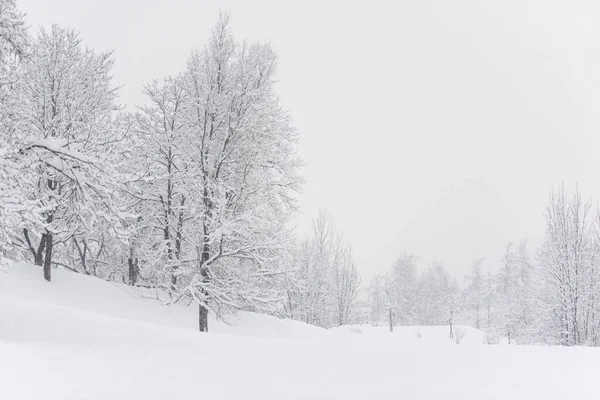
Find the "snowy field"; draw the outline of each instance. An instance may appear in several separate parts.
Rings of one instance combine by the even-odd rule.
[[[354,326],[325,330],[300,323],[252,313],[242,313],[226,322],[210,321],[211,334],[196,333],[196,307],[165,306],[126,286],[105,282],[92,277],[56,271],[52,283],[45,282],[39,269],[31,266],[11,265],[6,272],[0,272],[0,399],[145,399],[278,399],[454,399],[458,400],[511,399],[598,399],[600,395],[600,350],[593,348],[574,348],[483,345],[484,332],[465,327],[466,334],[459,345],[448,338],[448,327],[396,327],[392,334],[385,328]]]

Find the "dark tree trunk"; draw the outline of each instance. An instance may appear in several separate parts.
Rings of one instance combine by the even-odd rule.
[[[205,305],[199,304],[199,332],[208,332],[208,310]],[[208,248],[208,244],[204,244],[204,249],[202,253],[202,266],[204,266],[209,257]],[[208,282],[208,275],[206,271],[202,272],[202,282]],[[203,287],[200,292],[204,295],[207,293]],[[207,296],[203,296],[204,298]]]
[[[129,279],[129,283],[131,286],[135,286],[138,276],[138,260],[137,258],[129,257],[128,260],[128,264],[129,268],[128,271]]]
[[[39,245],[37,250],[34,254],[34,265],[41,266],[43,265],[44,259],[44,252],[46,245],[47,235],[43,234]]]
[[[203,283],[207,283],[210,279],[208,270],[209,266],[207,265],[210,258],[210,249],[209,228],[207,219],[211,218],[213,206],[209,193],[207,182],[207,175],[204,173],[204,182],[203,201],[206,211],[206,215],[203,224],[203,237],[200,261],[200,271]],[[208,310],[205,303],[208,301],[208,295],[203,286],[201,289],[201,293],[204,304],[199,304],[199,328],[200,332],[208,332]],[[212,124],[211,126],[211,132],[212,130]]]
[[[209,253],[210,249],[208,241],[208,229],[205,223],[204,228],[204,235],[201,258],[201,266],[202,282],[205,283],[209,280],[207,263],[209,259]],[[199,328],[200,332],[208,332],[208,310],[205,305],[199,303]],[[206,292],[204,288],[201,289],[202,298],[206,301]]]
[[[46,242],[45,247],[46,247],[43,267],[44,273],[44,277],[49,283],[51,280],[51,266],[52,262],[53,240],[53,236],[52,232],[46,232]]]
[[[199,331],[202,332],[208,332],[208,310],[205,306],[201,305],[199,305]]]
[[[184,208],[186,198],[183,195],[181,198],[179,210],[175,242],[175,256],[177,264],[173,268],[171,279],[171,283],[172,291],[176,291],[177,279],[177,271],[181,258],[181,247],[183,239],[183,227],[184,217],[183,206]]]
[[[51,280],[51,272],[53,249],[53,233],[46,228],[45,237],[45,254],[43,267],[44,273],[44,277],[49,283]],[[49,180],[48,182],[48,186],[51,190],[55,190],[57,186],[56,182]],[[53,222],[53,215],[51,212],[46,219],[47,223],[50,224]]]
[[[84,272],[86,275],[90,275],[90,272],[88,271],[87,262],[87,244],[85,240],[86,239],[82,240],[83,247],[83,251],[80,245],[76,238],[74,236],[73,238],[73,242],[80,257],[80,261]]]
[[[131,286],[135,286],[137,282],[139,273],[138,260],[137,254],[134,250],[134,246],[130,245],[130,253],[128,259],[128,271],[129,283]]]
[[[29,236],[29,232],[25,227],[23,230],[24,236],[28,245],[29,249],[33,256],[34,260],[34,265],[41,266],[43,265],[44,255],[44,251],[46,243],[46,235],[47,234],[43,233],[36,250],[34,247]]]

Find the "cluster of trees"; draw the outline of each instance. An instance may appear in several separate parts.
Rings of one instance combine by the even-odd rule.
[[[401,256],[387,274],[375,277],[368,288],[370,316],[371,323],[382,324],[390,323],[404,325],[434,325],[449,324],[452,335],[452,325],[458,321],[486,331],[488,343],[497,343],[502,337],[510,343],[529,344],[589,345],[597,347],[600,343],[600,285],[600,213],[591,214],[591,201],[585,202],[577,188],[570,197],[562,187],[551,193],[546,212],[546,237],[534,261],[529,254],[525,240],[517,246],[509,243],[501,260],[501,269],[492,273],[488,267],[484,269],[485,259],[480,259],[474,262],[462,286],[452,280],[439,262],[425,270],[419,270],[416,257],[408,255]]]
[[[237,42],[232,35],[227,14],[221,16],[207,45],[189,56],[186,68],[176,75],[153,81],[144,88],[148,103],[130,114],[117,104],[118,89],[111,83],[112,54],[96,52],[83,46],[79,33],[55,25],[31,36],[13,0],[0,0],[0,234],[0,253],[11,258],[24,258],[42,267],[45,279],[51,281],[53,268],[62,268],[111,280],[121,280],[130,284],[157,287],[169,294],[171,302],[193,299],[199,306],[199,330],[208,331],[208,310],[220,315],[241,308],[278,311],[287,284],[300,287],[305,283],[300,272],[288,274],[289,255],[295,243],[287,224],[296,208],[294,196],[300,187],[302,162],[296,153],[297,134],[274,89],[277,56],[269,44]],[[337,256],[344,258],[335,279],[344,280],[350,254],[345,247]],[[323,238],[317,258],[329,258],[333,240]],[[340,318],[346,319],[349,295],[341,293]],[[313,253],[315,242],[307,244]]]
[[[471,315],[476,315],[476,323],[481,324],[494,342],[500,335],[521,343],[536,343],[598,346],[600,342],[600,329],[598,296],[600,288],[598,281],[600,270],[600,216],[591,214],[591,201],[584,201],[578,188],[569,196],[563,186],[552,192],[545,212],[546,226],[545,242],[537,250],[535,263],[528,254],[526,244],[522,243],[516,249],[509,245],[502,259],[502,267],[497,274],[483,276],[480,267],[473,267],[466,293],[469,300],[466,311]]]
[[[371,323],[383,325],[391,322],[394,325],[449,325],[449,333],[453,335],[453,326],[457,323],[470,325],[487,332],[488,343],[497,343],[501,336],[520,343],[529,343],[534,337],[534,294],[532,286],[533,265],[527,252],[526,242],[522,242],[515,251],[512,244],[508,245],[502,261],[502,268],[493,275],[489,269],[484,270],[484,258],[474,262],[462,285],[451,276],[441,263],[434,261],[429,268],[419,269],[417,257],[406,254],[397,259],[387,274],[375,276],[368,289],[369,318]]]
[[[355,322],[357,318],[355,304],[359,294],[360,282],[360,276],[356,264],[353,259],[351,246],[344,240],[342,232],[337,229],[331,216],[322,210],[313,221],[311,235],[303,240],[288,256],[289,272],[283,278],[284,292],[283,314],[287,317],[322,327],[329,327],[342,325]]]
[[[396,260],[391,269],[387,274],[375,276],[367,289],[369,309],[369,321],[374,324],[409,325],[440,325],[449,324],[451,328],[455,322],[462,303],[459,286],[456,280],[452,279],[441,263],[435,261],[432,266],[424,270],[419,270],[417,257],[409,254],[405,254]]]
[[[538,254],[539,262],[539,278],[536,282],[541,335],[547,342],[565,345],[592,345],[596,346],[600,344],[600,305],[599,301],[600,253],[600,214],[591,215],[591,202],[584,201],[578,189],[569,197],[563,187],[552,194],[546,212],[546,239]]]
[[[501,261],[501,268],[494,274],[488,269],[484,272],[483,267],[484,259],[477,260],[472,266],[470,273],[465,277],[466,286],[463,293],[463,306],[461,318],[467,323],[486,332],[488,343],[497,343],[502,336],[510,343],[515,342],[523,344],[540,341],[535,332],[534,307],[534,295],[532,289],[534,266],[528,253],[526,241],[522,241],[516,248],[512,243],[508,244]]]

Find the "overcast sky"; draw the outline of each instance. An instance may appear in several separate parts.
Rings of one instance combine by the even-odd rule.
[[[564,181],[568,188],[578,181],[584,196],[600,198],[600,5],[595,1],[562,0],[346,1],[246,1],[172,0],[17,0],[32,28],[53,23],[76,28],[88,46],[102,51],[115,49],[114,80],[121,86],[121,102],[130,106],[143,102],[141,87],[148,81],[181,71],[191,50],[204,45],[221,9],[230,11],[233,30],[238,38],[271,42],[279,54],[278,89],[285,107],[291,111],[301,136],[300,152],[310,164],[306,171],[307,183],[301,198],[303,214],[297,219],[303,231],[320,208],[327,208],[352,244],[365,280],[386,269],[404,251],[420,256],[425,264],[437,258],[458,275],[464,273],[475,259],[486,255],[488,267],[497,268],[506,243],[527,237],[532,247],[542,242],[544,231],[543,213],[549,190]]]

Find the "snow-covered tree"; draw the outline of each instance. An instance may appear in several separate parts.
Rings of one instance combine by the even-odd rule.
[[[455,279],[452,279],[441,263],[435,262],[427,269],[419,271],[417,265],[418,257],[404,253],[393,265],[390,271],[384,275],[375,277],[368,289],[368,298],[371,310],[373,323],[382,324],[390,318],[386,311],[391,307],[394,311],[394,324],[413,325],[454,325],[463,306],[463,293]]]
[[[346,324],[350,322],[359,292],[360,276],[356,265],[353,259],[351,248],[335,225],[332,217],[322,209],[313,221],[311,235],[303,240],[298,248],[294,253],[293,258],[285,278],[285,305],[286,315],[291,318],[298,319],[311,324],[326,327]]]
[[[600,346],[600,253],[600,210],[597,210],[593,223],[593,231],[592,235],[593,247],[587,270],[588,274],[585,285],[585,301],[587,305],[583,319],[583,335],[585,339],[585,344],[595,346]]]
[[[17,87],[22,71],[21,65],[29,51],[29,38],[22,14],[18,10],[14,0],[0,0],[0,258],[14,240],[15,232],[19,223],[21,213],[28,213],[33,205],[27,202],[17,178],[18,170],[24,166],[17,158],[18,150],[18,143],[14,134],[19,128],[19,120],[17,113],[19,103]]]
[[[412,255],[406,253],[398,258],[392,267],[389,277],[391,279],[393,290],[393,306],[396,312],[396,320],[399,325],[409,325],[415,322],[415,303],[417,283],[417,274],[416,263],[419,259]]]
[[[49,31],[41,29],[24,66],[24,72],[19,84],[19,131],[14,133],[20,146],[20,162],[23,167],[18,172],[18,178],[28,201],[36,205],[36,212],[23,218],[23,241],[35,264],[44,266],[44,277],[50,281],[55,246],[64,245],[102,221],[112,221],[117,214],[113,199],[117,196],[114,187],[115,152],[123,133],[115,125],[116,91],[111,84],[110,70],[113,63],[111,53],[99,54],[84,48],[77,33],[54,25]]]
[[[161,281],[167,274],[169,283],[167,287],[172,293],[176,291],[178,270],[188,243],[185,236],[186,221],[191,220],[187,190],[193,188],[193,175],[188,175],[189,167],[192,161],[186,149],[190,145],[186,129],[189,123],[186,113],[187,100],[183,76],[165,78],[163,81],[154,81],[145,87],[144,91],[150,103],[141,108],[137,116],[136,131],[145,151],[137,156],[138,162],[146,172],[135,187],[135,197],[139,200],[137,207],[140,217],[135,225],[140,232],[146,232],[142,237],[150,242],[131,244],[130,252],[136,252],[146,270],[154,274],[155,280]],[[139,252],[139,247],[145,247],[145,251]]]
[[[494,330],[506,337],[510,344],[514,339],[521,343],[526,343],[532,340],[533,333],[531,329],[533,324],[534,312],[532,280],[533,268],[527,252],[527,245],[525,241],[519,244],[518,250],[514,252],[514,246],[509,242],[502,258],[502,267],[494,279],[494,287],[496,292],[494,295],[496,314],[495,326]]]
[[[483,297],[484,313],[484,326],[486,333],[486,339],[488,344],[492,344],[497,343],[498,336],[496,332],[497,331],[496,324],[496,285],[496,278],[488,268],[484,282],[484,293]]]
[[[373,277],[367,291],[367,297],[369,308],[370,322],[375,325],[381,324],[385,317],[385,306],[384,283],[384,276],[378,274]]]
[[[542,323],[547,335],[546,340],[565,345],[576,345],[585,343],[587,339],[583,330],[586,311],[590,305],[587,301],[589,288],[594,285],[591,280],[593,268],[591,261],[593,257],[593,238],[589,214],[590,204],[584,202],[578,189],[570,198],[566,193],[563,186],[557,191],[552,191],[546,213],[546,239],[538,254],[541,283],[540,298],[542,306]]]
[[[472,315],[476,328],[480,330],[483,310],[484,275],[482,270],[483,258],[481,258],[473,263],[470,273],[467,277],[467,288],[465,289],[466,305]]]
[[[274,91],[276,56],[269,44],[237,43],[232,36],[227,15],[223,15],[213,31],[209,44],[203,50],[191,54],[184,78],[186,102],[185,112],[189,145],[185,150],[192,161],[187,172],[194,179],[188,181],[193,197],[186,198],[195,218],[188,223],[195,228],[189,235],[189,240],[195,244],[192,261],[180,265],[177,276],[185,281],[178,285],[181,295],[191,295],[199,304],[199,329],[207,332],[208,310],[211,309],[219,315],[250,303],[258,307],[274,300],[268,291],[257,290],[260,286],[259,282],[270,279],[277,274],[280,258],[290,242],[286,223],[295,207],[293,196],[302,181],[298,173],[301,164],[295,149],[297,134]]]
[[[454,338],[454,326],[456,323],[456,318],[458,313],[461,309],[463,305],[463,299],[461,291],[455,278],[448,282],[447,288],[446,286],[445,291],[445,301],[448,317],[448,323],[450,330],[449,338]]]
[[[352,250],[350,246],[342,244],[336,248],[336,255],[334,260],[333,281],[335,292],[335,298],[338,318],[337,322],[340,326],[348,323],[359,292],[359,288],[361,281],[360,275],[356,265],[353,259]]]

